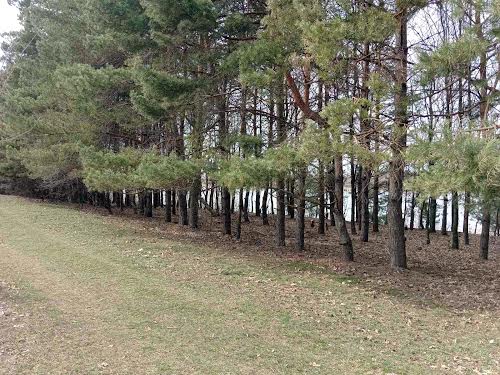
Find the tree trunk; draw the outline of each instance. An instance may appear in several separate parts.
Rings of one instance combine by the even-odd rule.
[[[403,155],[406,146],[407,126],[407,56],[408,52],[407,47],[407,8],[398,6],[396,12],[399,25],[399,31],[396,38],[397,57],[396,72],[396,90],[394,102],[395,104],[395,121],[391,136],[391,147],[392,155],[389,167],[389,197],[387,214],[389,231],[388,236],[389,252],[391,255],[391,266],[396,269],[402,269],[407,268],[406,249],[404,229],[404,224],[402,214],[402,202],[404,169],[405,165]]]
[[[470,202],[470,194],[471,193],[467,192],[465,193],[464,206],[463,227],[464,244],[468,245],[470,244],[469,233],[469,222]]]
[[[305,168],[299,171],[297,190],[297,194],[298,200],[297,211],[296,224],[297,226],[296,231],[296,247],[298,251],[303,251],[304,249],[305,216],[305,190],[306,174],[307,172]]]
[[[491,215],[490,210],[487,204],[483,203],[482,214],[482,224],[480,242],[480,258],[484,260],[488,260],[489,244],[490,231],[491,219]]]
[[[319,165],[319,174],[318,193],[319,197],[318,201],[319,205],[318,230],[318,234],[325,234],[325,186],[324,165],[320,160]]]
[[[443,197],[443,207],[442,211],[441,230],[441,234],[443,235],[447,235],[447,221],[448,201],[448,197],[447,195]]]
[[[178,193],[179,213],[179,224],[188,226],[187,225],[189,224],[188,213],[187,204],[187,200],[186,195],[187,195],[186,191],[183,190],[179,190]]]
[[[412,230],[414,229],[415,215],[416,199],[415,194],[416,193],[412,192],[411,204],[410,211],[410,224],[409,229]]]
[[[167,190],[165,196],[165,221],[168,223],[172,222],[172,206],[171,208],[172,203],[171,196],[172,198],[171,191],[169,190]]]
[[[276,229],[276,243],[278,247],[285,246],[285,179],[282,177],[277,180],[277,206]],[[283,84],[279,85],[277,99],[277,137],[278,143],[282,144],[286,138],[286,122],[284,108],[286,96],[285,88]]]
[[[456,192],[452,192],[452,240],[451,245],[452,249],[459,249],[459,243],[458,224],[459,216],[458,197],[458,193]]]
[[[153,217],[153,201],[152,192],[153,191],[147,190],[145,196],[145,211],[144,213],[146,217]]]
[[[261,205],[260,201],[261,201],[260,196],[260,192],[259,188],[256,192],[255,201],[255,215],[256,217],[260,217],[261,215]]]
[[[285,195],[284,191],[285,187],[284,179],[279,179],[277,183],[277,206],[276,229],[276,242],[277,246],[285,246]]]
[[[189,222],[191,229],[199,229],[199,202],[201,195],[201,190],[202,184],[201,179],[201,175],[197,175],[193,181],[190,192],[190,218]]]
[[[360,195],[361,197],[361,218],[360,216],[361,224],[361,242],[368,242],[369,232],[370,217],[369,206],[369,191],[370,175],[370,171],[366,168],[362,168],[362,181],[361,188],[362,190]]]
[[[238,213],[237,217],[236,230],[235,236],[236,240],[240,240],[241,238],[241,228],[243,209],[243,189],[240,189],[239,196]]]
[[[376,233],[377,232],[379,232],[379,182],[379,178],[378,167],[375,173],[373,181],[373,202],[372,223],[372,231]]]
[[[223,221],[224,225],[223,226],[223,233],[226,235],[231,235],[231,196],[228,188],[224,187],[222,187],[222,203]]]
[[[351,173],[351,220],[350,224],[351,230],[351,234],[354,235],[357,233],[356,226],[356,203],[357,199],[356,184],[356,171],[353,157],[351,157],[350,167]]]
[[[144,215],[145,209],[145,192],[140,192],[138,195],[139,215]]]
[[[426,227],[426,244],[428,245],[431,243],[430,238],[430,232],[431,234],[430,227],[430,212],[429,208],[427,208],[427,212]],[[430,197],[428,202],[429,202],[428,206],[430,206],[431,199]]]
[[[214,198],[216,190],[216,188],[214,183],[212,180],[211,184],[209,198],[209,205],[211,209],[214,209]]]
[[[423,229],[425,228],[424,223],[424,214],[427,218],[427,205],[425,200],[422,204],[420,208],[419,223],[419,229]]]
[[[171,196],[172,204],[171,202],[172,208],[172,215],[176,215],[177,200],[176,197],[176,190],[172,190],[172,198]]]
[[[437,208],[437,204],[436,199],[432,198],[430,198],[429,203],[429,230],[432,233],[436,233],[436,224]]]
[[[288,215],[290,219],[294,219],[295,217],[295,182],[293,179],[289,179],[291,180],[288,180],[288,187],[286,197],[287,203],[288,201],[287,206]]]
[[[369,206],[369,190],[371,175],[370,169],[365,165],[360,171],[360,218],[361,242],[368,242],[369,236],[369,224],[370,219]],[[370,92],[368,84],[370,76],[370,47],[369,43],[364,43],[363,58],[362,89],[361,87],[362,97],[368,101]],[[367,106],[363,105],[361,111],[361,129],[364,148],[369,152],[370,150],[370,139],[371,123]]]
[[[267,210],[268,195],[269,187],[267,186],[264,190],[262,202],[261,217],[262,217],[263,225],[269,225],[269,220]]]
[[[342,156],[340,155],[335,158],[335,189],[333,211],[335,217],[336,227],[339,235],[340,243],[343,247],[344,257],[347,261],[354,261],[354,253],[351,238],[347,229],[347,226],[343,212],[343,175]]]
[[[249,222],[249,191],[247,190],[245,194],[243,208],[243,216],[244,222]]]
[[[362,207],[363,183],[362,179],[363,173],[364,168],[360,165],[357,165],[356,172],[356,190],[357,194],[356,199],[356,222],[358,227],[357,229],[361,231],[362,223]]]

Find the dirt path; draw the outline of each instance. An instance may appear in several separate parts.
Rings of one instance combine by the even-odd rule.
[[[374,374],[473,373],[493,374],[499,372],[500,316],[496,310],[458,313],[441,307],[417,306],[399,296],[383,294],[356,280],[297,262],[284,263],[265,256],[255,258],[229,252],[227,248],[205,247],[166,232],[161,237],[139,223],[104,217],[56,206],[35,203],[17,198],[0,196],[0,374],[219,374],[370,373]]]

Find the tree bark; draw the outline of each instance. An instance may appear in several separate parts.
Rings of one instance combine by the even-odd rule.
[[[441,219],[441,234],[443,235],[447,235],[447,221],[448,201],[448,197],[446,194],[443,198],[442,221]]]
[[[469,232],[469,223],[470,201],[470,194],[471,193],[467,192],[465,193],[464,206],[463,227],[464,244],[466,245],[470,245]]]
[[[152,191],[148,190],[147,189],[145,196],[145,211],[144,213],[146,217],[153,217],[153,202]]]
[[[199,229],[199,200],[201,196],[201,176],[199,175],[195,177],[195,178],[191,187],[190,196],[190,217],[189,224],[191,229]]]
[[[407,128],[408,119],[407,114],[407,58],[408,54],[407,41],[407,7],[401,8],[399,4],[397,8],[396,16],[399,26],[399,31],[396,37],[397,60],[396,63],[396,90],[394,102],[395,106],[395,122],[391,136],[391,147],[392,155],[389,167],[389,193],[388,210],[387,214],[389,231],[388,235],[389,252],[391,255],[391,266],[396,269],[402,269],[407,268],[406,247],[404,229],[404,224],[402,214],[402,200],[404,169],[405,165],[403,155],[406,146]]]
[[[239,196],[238,212],[236,226],[236,231],[235,236],[236,240],[240,240],[241,238],[241,226],[242,222],[243,206],[244,202],[243,201],[243,189],[240,189]]]
[[[416,193],[412,192],[411,204],[410,211],[410,224],[409,229],[412,230],[414,229],[415,215],[416,199],[415,194]]]
[[[278,247],[285,246],[285,181],[283,177],[279,177],[277,183],[277,206],[276,229],[276,243]],[[286,95],[285,88],[281,83],[278,89],[277,102],[277,130],[278,144],[284,142],[286,137],[286,123],[284,115],[284,103]]]
[[[430,233],[436,233],[436,224],[437,208],[437,204],[436,199],[432,198],[430,198],[429,203],[429,229]]]
[[[223,221],[224,225],[223,226],[223,233],[226,235],[231,235],[231,196],[228,188],[224,187],[222,187],[222,203]]]
[[[360,171],[360,218],[361,242],[368,242],[369,236],[369,224],[370,219],[369,206],[369,190],[371,175],[370,169],[366,166],[363,166]],[[362,97],[368,101],[370,92],[368,84],[370,76],[370,47],[369,43],[364,43],[363,60],[362,89]],[[370,151],[370,137],[371,123],[367,106],[363,106],[361,110],[361,128],[363,144],[367,151]]]
[[[165,221],[168,223],[172,222],[172,210],[171,203],[172,203],[171,196],[172,198],[171,191],[169,190],[167,190],[165,196]]]
[[[306,172],[305,168],[299,171],[298,181],[297,188],[297,196],[298,200],[297,211],[296,224],[297,228],[296,237],[296,247],[299,252],[304,250],[305,215],[305,188],[306,176],[307,170]]]
[[[325,234],[325,186],[324,165],[320,160],[319,165],[319,170],[318,193],[319,197],[318,201],[319,205],[318,230],[318,234]]]
[[[179,214],[179,224],[187,226],[189,223],[187,204],[187,195],[186,191],[182,190],[179,190],[178,193]]]
[[[276,229],[276,242],[277,246],[285,246],[285,195],[284,191],[285,187],[284,179],[279,179],[277,183],[277,193],[276,191],[277,199],[277,206]]]
[[[288,215],[290,219],[294,219],[295,217],[295,182],[293,179],[289,179],[288,182],[287,187],[288,187],[286,196],[287,204],[287,209]]]
[[[268,195],[269,187],[267,186],[264,190],[262,202],[261,217],[262,217],[263,225],[269,225],[269,220],[267,210]]]
[[[261,202],[260,204],[261,198],[260,194],[260,190],[259,188],[256,192],[255,199],[255,215],[256,217],[260,217],[261,215]]]
[[[351,238],[347,229],[347,226],[343,212],[343,175],[342,156],[338,155],[335,159],[335,189],[333,211],[335,217],[336,227],[339,235],[340,243],[342,246],[345,260],[350,261],[354,261],[354,253]]]
[[[379,181],[379,177],[378,168],[375,172],[373,180],[373,202],[372,223],[372,231],[376,233],[377,232],[379,232]]]
[[[490,230],[491,220],[491,215],[490,210],[487,204],[483,202],[482,215],[482,224],[480,242],[480,258],[484,260],[488,260]]]
[[[248,222],[250,221],[249,216],[249,192],[248,189],[245,193],[243,207],[243,218],[244,222]]]
[[[456,192],[452,192],[452,238],[451,245],[452,249],[459,249],[459,243],[458,224],[459,216],[458,197],[458,193]]]
[[[353,235],[357,234],[356,225],[356,204],[357,200],[356,181],[356,170],[353,157],[351,157],[350,163],[351,177],[351,181],[350,179],[351,185],[351,220],[350,224],[351,230],[351,234]]]

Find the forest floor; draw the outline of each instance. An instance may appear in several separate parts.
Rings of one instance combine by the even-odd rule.
[[[394,273],[388,267],[384,228],[365,245],[355,239],[356,263],[344,264],[332,227],[324,237],[315,234],[316,228],[308,228],[306,253],[293,252],[293,238],[285,251],[274,248],[271,228],[263,227],[256,218],[244,226],[240,243],[220,235],[218,218],[203,217],[203,230],[194,232],[174,224],[164,224],[159,216],[154,219],[139,218],[130,212],[111,216],[94,209],[44,203],[0,195],[0,374],[284,374],[500,374],[500,277],[498,239],[492,239],[491,261],[478,261],[477,236],[471,236],[472,244],[458,251],[450,251],[447,238],[438,234],[432,235],[432,245],[426,246],[424,231],[407,231],[409,271]]]

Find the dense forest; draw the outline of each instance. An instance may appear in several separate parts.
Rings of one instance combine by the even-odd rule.
[[[95,205],[111,212],[128,209],[150,218],[159,209],[166,221],[203,231],[202,215],[220,216],[220,232],[238,240],[245,236],[245,221],[259,221],[273,230],[277,246],[285,246],[285,236],[293,236],[297,252],[305,250],[305,226],[312,226],[320,234],[334,230],[346,261],[354,261],[353,235],[366,242],[386,224],[391,267],[407,269],[405,230],[421,229],[429,244],[434,231],[449,235],[452,250],[468,245],[472,222],[480,221],[480,258],[488,259],[490,236],[499,234],[500,181],[499,68],[500,2],[492,0],[444,1],[404,0],[34,0],[10,0],[19,10],[23,30],[5,35],[0,76],[0,175],[2,192],[52,200]],[[294,220],[295,232],[286,234],[286,220]]]

